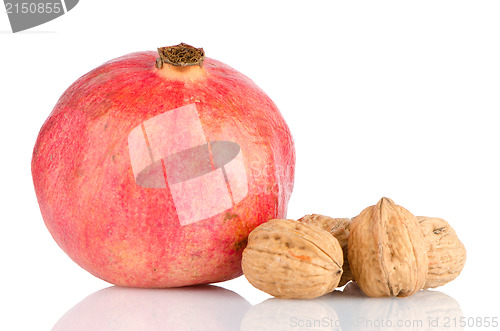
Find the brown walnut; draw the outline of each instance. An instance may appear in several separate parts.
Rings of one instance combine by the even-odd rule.
[[[421,228],[416,217],[404,208],[395,204],[391,199],[383,198],[375,205],[367,208],[351,221],[348,249],[348,255],[350,267],[355,280],[366,295],[373,297],[382,297],[386,296],[401,297],[409,296],[423,288],[426,280],[428,262],[425,244]]]
[[[333,291],[338,284],[342,274],[343,254],[337,239],[328,233],[316,227],[292,220],[274,219],[259,226],[250,233],[247,246],[243,252],[242,267],[245,276],[252,285],[265,292],[279,298],[293,298],[297,299],[314,298]]]
[[[460,273],[465,265],[466,255],[466,250],[453,228],[444,220],[440,218],[418,216],[417,218],[423,231],[424,239],[427,246],[427,252],[429,264],[426,281],[424,288],[434,288],[445,284],[455,279]]]
[[[343,286],[347,283],[352,280],[352,275],[348,261],[348,243],[350,222],[350,218],[333,218],[318,214],[311,214],[303,217],[298,220],[300,222],[316,226],[330,233],[338,240],[343,252],[344,263],[342,267],[343,271],[340,282],[337,287]]]

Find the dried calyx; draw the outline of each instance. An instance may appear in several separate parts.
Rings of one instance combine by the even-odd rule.
[[[182,43],[174,46],[164,47],[158,48],[159,58],[156,59],[156,68],[161,69],[163,66],[163,64],[167,64],[172,65],[177,67],[196,66],[201,66],[205,57],[205,54],[203,48],[196,48],[184,43]]]

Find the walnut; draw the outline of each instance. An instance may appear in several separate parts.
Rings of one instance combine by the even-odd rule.
[[[292,220],[278,219],[273,219],[257,227],[250,233],[247,246],[243,252],[242,267],[245,276],[252,285],[265,292],[279,298],[314,298],[333,291],[338,284],[342,273],[343,255],[338,240],[329,233],[314,226]]]
[[[298,221],[304,223],[320,227],[322,229],[331,233],[338,241],[342,249],[344,262],[343,267],[343,271],[340,282],[337,287],[343,286],[347,283],[352,280],[352,274],[349,266],[348,259],[348,243],[350,222],[350,218],[333,218],[326,216],[318,214],[310,214],[312,215],[307,215],[299,219]]]
[[[416,217],[404,208],[395,204],[391,199],[383,198],[377,204],[365,209],[351,221],[348,245],[348,255],[350,267],[355,280],[366,295],[373,297],[381,297],[386,296],[403,297],[411,295],[424,287],[428,266],[428,261],[425,244],[421,228]]]
[[[426,281],[424,288],[434,288],[445,284],[455,279],[460,273],[464,266],[466,258],[466,249],[451,226],[445,220],[438,218],[418,216],[417,218],[423,231],[424,239],[427,246],[427,252],[429,264]]]

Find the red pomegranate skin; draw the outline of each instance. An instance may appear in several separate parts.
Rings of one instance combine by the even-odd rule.
[[[274,218],[285,218],[289,198],[293,188],[295,155],[293,141],[288,128],[278,109],[268,96],[248,78],[230,67],[213,59],[205,58],[202,76],[191,79],[165,78],[155,66],[156,52],[139,52],[111,60],[80,78],[65,91],[41,129],[33,151],[32,172],[35,190],[45,224],[58,245],[80,266],[94,275],[115,285],[154,288],[174,287],[225,281],[241,275],[241,257],[249,232],[262,223]],[[237,143],[241,148],[248,191],[244,198],[227,210],[199,221],[181,226],[170,188],[148,188],[137,184],[132,167],[128,138],[132,130],[151,118],[187,105],[195,106],[207,141],[229,141]],[[184,140],[182,136],[170,143],[173,149]],[[198,198],[196,189],[186,193],[191,197]],[[178,127],[188,133],[191,127]],[[212,202],[215,196],[205,195]]]

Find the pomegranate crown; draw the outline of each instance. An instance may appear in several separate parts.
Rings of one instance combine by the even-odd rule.
[[[164,63],[175,66],[185,67],[188,66],[194,66],[196,65],[201,66],[205,57],[205,54],[203,48],[196,48],[190,45],[183,43],[174,46],[162,47],[158,48],[159,58],[156,59],[156,68],[161,69]]]

